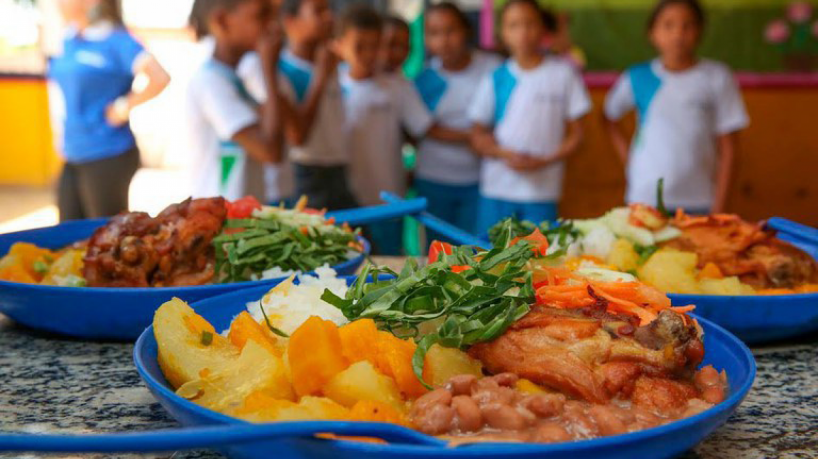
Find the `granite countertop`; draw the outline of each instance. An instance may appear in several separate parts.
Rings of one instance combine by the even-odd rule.
[[[154,400],[140,379],[132,361],[132,345],[123,343],[92,343],[52,336],[25,329],[0,314],[0,431],[42,433],[92,433],[171,428],[178,426]],[[818,336],[810,336],[796,341],[752,349],[758,363],[758,373],[753,390],[729,422],[684,457],[689,458],[818,458]],[[46,457],[68,458],[93,457],[201,459],[222,458],[218,453],[205,451],[141,455],[54,455]],[[2,458],[34,458],[47,456],[17,453],[0,454]]]

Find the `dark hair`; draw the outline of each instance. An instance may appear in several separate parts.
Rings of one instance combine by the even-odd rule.
[[[542,7],[536,0],[509,0],[501,9],[500,17],[502,18],[511,7],[517,5],[523,5],[531,8],[538,12],[543,25],[548,32],[556,32],[558,26],[556,17],[550,9]]]
[[[706,21],[706,17],[703,8],[698,0],[659,0],[650,13],[647,25],[648,30],[651,30],[654,26],[660,14],[669,6],[678,5],[686,6],[693,14],[699,27],[703,28]]]
[[[282,0],[280,7],[280,11],[283,15],[292,17],[298,15],[300,9],[304,2],[304,0]]]
[[[443,2],[431,5],[427,10],[427,15],[436,12],[447,12],[455,16],[455,17],[464,29],[469,33],[472,31],[473,27],[467,15],[454,3],[448,0],[444,0]]]
[[[216,8],[223,8],[228,10],[232,10],[237,6],[248,0],[194,0],[188,19],[188,25],[192,28],[197,39],[203,38],[209,34],[208,23],[209,17]]]
[[[109,21],[118,26],[124,25],[121,12],[121,5],[119,0],[101,0],[94,8],[93,13],[93,17],[89,18],[93,21],[102,20]]]
[[[384,18],[383,23],[383,27],[393,27],[397,28],[402,29],[406,32],[411,35],[410,25],[402,18],[396,15],[389,15]]]
[[[371,30],[381,31],[384,21],[378,12],[367,4],[358,3],[349,6],[345,9],[340,18],[337,31],[339,35],[345,33],[348,29]]]

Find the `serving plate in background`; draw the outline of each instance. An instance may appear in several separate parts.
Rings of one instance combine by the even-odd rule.
[[[110,288],[106,287],[71,287],[40,285],[0,281],[0,312],[30,328],[72,337],[96,340],[135,340],[145,328],[151,324],[155,309],[164,302],[175,297],[191,302],[237,290],[253,287],[270,288],[284,279],[279,278],[254,281],[181,287]],[[95,230],[106,223],[107,219],[67,221],[55,226],[4,234],[0,234],[0,256],[5,255],[14,242],[27,242],[51,249],[58,249],[90,237]],[[350,275],[355,273],[370,252],[370,244],[363,238],[359,238],[364,247],[363,252],[354,258],[333,267],[339,275]]]

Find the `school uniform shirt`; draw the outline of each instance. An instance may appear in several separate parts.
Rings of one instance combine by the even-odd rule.
[[[323,91],[318,110],[306,142],[300,146],[290,146],[288,153],[294,163],[311,166],[331,166],[346,165],[349,161],[348,153],[345,148],[344,129],[344,108],[340,86],[337,78],[330,78]],[[313,81],[314,65],[310,62],[295,56],[289,49],[285,49],[282,53],[279,64],[279,71],[283,74],[286,84],[282,84],[282,95],[290,100],[294,104],[304,104]]]
[[[429,66],[421,72],[415,80],[415,84],[426,106],[433,114],[435,120],[440,126],[460,130],[468,130],[472,126],[467,113],[475,91],[484,77],[498,67],[502,61],[499,57],[479,51],[473,51],[469,65],[461,71],[451,72],[443,69],[439,59],[432,59]],[[415,173],[418,178],[448,185],[471,185],[478,183],[480,175],[480,159],[468,144],[458,144],[443,142],[425,137],[418,146],[416,169]]]
[[[433,121],[413,85],[401,76],[380,75],[369,79],[357,80],[350,77],[345,68],[338,71],[344,98],[346,129],[351,154],[350,171],[350,185],[356,199],[363,205],[374,205],[382,202],[378,196],[382,190],[401,195],[406,191],[406,180],[402,157],[403,127],[413,136],[420,137],[431,127]]]
[[[626,196],[627,202],[656,203],[656,186],[659,179],[664,177],[664,200],[669,206],[693,209],[710,209],[714,202],[717,161],[716,144],[717,136],[741,130],[748,125],[749,119],[737,85],[729,69],[718,62],[703,60],[684,72],[668,72],[658,59],[631,68],[621,76],[606,98],[605,113],[610,120],[617,120],[636,107],[639,127],[632,143],[627,170],[628,186]]]
[[[285,154],[280,164],[263,164],[264,173],[265,201],[269,203],[275,203],[292,198],[294,194],[294,174],[289,156]],[[243,57],[237,69],[237,73],[253,98],[261,104],[267,100],[267,93],[264,73],[259,55],[255,52],[251,52]],[[280,91],[290,91],[289,97],[292,101],[294,97],[291,92],[292,88],[281,73],[278,80]]]
[[[508,60],[483,80],[474,96],[474,101],[469,110],[469,117],[472,122],[494,127],[494,136],[500,146],[516,152],[538,157],[547,157],[555,153],[563,141],[567,122],[580,118],[590,111],[591,103],[583,81],[572,66],[560,58],[548,56],[538,67],[524,71],[512,60]],[[507,166],[503,160],[487,158],[482,161],[480,184],[481,195],[489,198],[513,202],[556,202],[561,198],[564,167],[562,162],[535,171],[519,172]]]
[[[48,75],[57,85],[64,109],[62,153],[68,163],[84,163],[112,157],[123,153],[135,147],[136,143],[128,123],[118,127],[109,125],[105,116],[106,108],[118,98],[130,92],[134,78],[135,70],[148,55],[141,44],[125,29],[104,21],[86,28],[80,33],[75,29],[69,30],[64,41],[62,55],[50,59]]]
[[[239,145],[231,140],[236,133],[259,122],[257,106],[233,69],[215,59],[209,59],[196,73],[189,84],[186,102],[186,134],[190,155],[188,168],[191,174],[192,197],[222,196],[231,201],[247,195],[252,195],[260,198],[264,196],[261,164],[251,159]]]

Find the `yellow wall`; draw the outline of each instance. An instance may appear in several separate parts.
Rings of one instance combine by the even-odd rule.
[[[59,167],[59,160],[54,151],[49,121],[47,92],[44,81],[32,79],[7,79],[0,79],[0,166],[0,184],[29,185],[45,185],[51,182]]]

